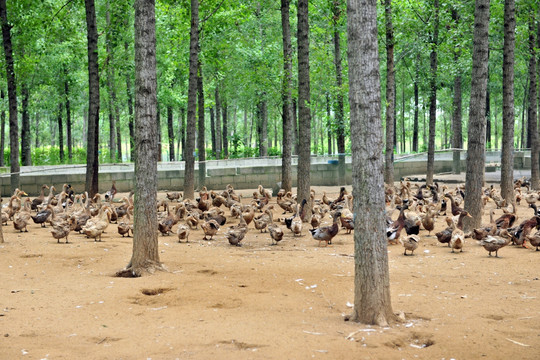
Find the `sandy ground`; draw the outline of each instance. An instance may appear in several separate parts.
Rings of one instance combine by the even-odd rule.
[[[113,274],[125,266],[131,257],[132,239],[118,236],[115,224],[111,224],[100,244],[77,234],[71,234],[69,244],[58,244],[47,229],[31,224],[28,233],[17,233],[11,224],[3,227],[5,243],[0,245],[0,359],[346,359],[540,359],[540,252],[509,246],[500,251],[500,258],[488,257],[487,252],[474,241],[468,239],[463,253],[455,253],[422,230],[421,243],[414,256],[404,256],[401,244],[388,247],[393,310],[407,315],[404,322],[384,328],[344,322],[343,317],[351,312],[354,289],[353,237],[341,230],[330,247],[318,247],[305,226],[302,237],[296,238],[287,230],[283,241],[272,247],[269,235],[255,230],[252,224],[242,247],[231,247],[226,240],[223,227],[213,241],[204,241],[202,230],[193,231],[189,243],[178,243],[176,236],[159,236],[160,257],[168,271],[134,279],[114,278]],[[518,210],[520,221],[531,216],[533,211],[522,204]],[[325,190],[335,196],[338,188],[315,188],[319,198]],[[446,226],[441,216],[437,221],[437,231]]]

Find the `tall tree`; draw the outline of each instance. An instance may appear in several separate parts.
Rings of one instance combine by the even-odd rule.
[[[339,23],[341,16],[341,0],[332,0],[332,7],[334,55],[334,64],[336,76],[336,86],[337,90],[335,106],[335,114],[337,130],[336,134],[338,151],[338,182],[341,186],[345,184],[346,165],[345,162],[345,137],[344,104],[342,72],[342,62],[340,38],[340,32]]]
[[[428,152],[426,184],[433,184],[434,168],[435,142],[436,128],[437,104],[437,68],[438,64],[437,55],[437,51],[439,39],[439,0],[434,0],[433,7],[433,27],[431,35],[430,44],[431,49],[430,56],[429,103],[429,129]]]
[[[221,148],[222,148],[220,132],[221,126],[221,99],[219,91],[219,86],[216,86],[215,92],[216,114],[216,124],[212,131],[216,131],[216,159],[221,159]]]
[[[134,126],[133,103],[133,97],[131,87],[131,76],[129,71],[126,71],[125,78],[126,76],[126,97],[128,112],[128,126],[129,132],[130,154],[130,158],[133,162],[135,156],[134,151],[135,146],[134,139]],[[129,51],[129,45],[127,41],[124,44],[126,56],[128,57]]]
[[[160,261],[158,249],[158,233],[154,230],[158,227],[157,220],[157,213],[155,204],[157,199],[157,163],[155,157],[156,142],[157,94],[155,19],[155,0],[135,0],[135,72],[136,76],[135,85],[135,140],[136,144],[135,175],[134,232],[132,259],[125,269],[117,273],[118,276],[131,277],[141,276],[143,272],[151,272],[162,267]]]
[[[20,187],[20,177],[18,129],[17,99],[16,84],[11,37],[11,26],[8,22],[6,4],[6,0],[0,0],[0,19],[2,27],[2,32],[6,71],[8,89],[10,136],[10,150],[11,192]]]
[[[503,55],[503,124],[502,144],[501,165],[501,194],[510,204],[514,199],[513,183],[514,147],[514,123],[515,119],[514,110],[514,82],[515,42],[515,29],[516,25],[515,12],[515,0],[505,0],[504,9],[504,32]]]
[[[87,133],[87,154],[86,177],[86,184],[85,189],[92,198],[98,191],[98,186],[99,158],[98,154],[99,146],[99,111],[100,107],[99,80],[98,49],[98,39],[95,6],[94,0],[85,0],[87,31],[88,55],[89,99]]]
[[[311,133],[310,85],[309,62],[309,37],[308,6],[308,0],[298,0],[297,18],[298,22],[297,40],[298,44],[298,98],[299,120],[298,128],[299,146],[298,168],[297,179],[297,198],[299,203],[306,199],[310,204],[310,189]],[[311,215],[309,211],[306,211],[306,217],[302,220],[307,222],[307,216]]]
[[[465,209],[472,216],[464,225],[466,230],[479,227],[482,219],[482,202],[481,198],[485,167],[485,136],[486,120],[485,115],[486,95],[488,74],[489,16],[490,18],[489,0],[476,0],[475,4],[474,21],[471,84],[471,92],[469,112],[468,143],[466,176],[465,197]]]
[[[31,156],[31,151],[30,140],[31,136],[30,131],[29,104],[29,89],[27,83],[23,83],[21,87],[22,103],[21,143],[21,162],[23,166],[28,166],[32,165]]]
[[[389,270],[384,218],[375,214],[384,214],[385,203],[383,187],[383,166],[382,159],[383,141],[380,108],[380,83],[377,30],[376,0],[348,0],[347,17],[349,80],[349,98],[351,113],[351,139],[352,145],[354,210],[357,215],[355,222],[355,295],[353,313],[348,319],[359,322],[384,326],[395,319],[391,304],[389,284]]]
[[[537,19],[535,11],[531,8],[529,22],[529,49],[530,53],[529,66],[529,95],[528,118],[529,125],[528,130],[527,137],[530,138],[531,160],[531,181],[532,189],[536,190],[540,187],[539,180],[540,174],[538,149],[539,147],[538,132],[537,97],[537,90],[538,82],[536,73],[537,65],[535,43],[535,32],[534,25]]]
[[[229,153],[228,152],[228,108],[227,101],[225,100],[223,101],[222,112],[222,129],[223,127],[222,136],[222,148],[223,156],[224,158],[228,158]]]
[[[394,57],[394,41],[392,15],[392,7],[391,0],[384,0],[385,12],[386,40],[386,67],[387,71],[386,82],[386,135],[385,158],[385,163],[384,180],[386,184],[392,185],[394,181],[394,153],[394,132],[397,130],[394,128],[395,118],[395,94],[394,90],[395,86]]]
[[[61,101],[58,105],[57,123],[58,125],[58,135],[59,153],[59,157],[61,162],[64,162],[65,156],[64,152],[63,131],[63,118],[62,114],[63,110],[63,104]]]
[[[66,107],[66,133],[67,137],[68,157],[69,161],[71,162],[73,155],[72,129],[71,112],[71,107],[69,89],[69,81],[67,77],[68,75],[67,70],[64,66],[64,74],[65,78],[64,83],[65,109]]]
[[[109,125],[109,156],[110,162],[114,162],[116,159],[116,121],[114,108],[116,104],[116,97],[114,79],[114,73],[113,54],[112,45],[113,41],[111,31],[112,33],[110,14],[110,2],[108,0],[106,4],[106,24],[107,28],[106,33],[106,50],[107,56],[106,60],[107,76],[108,105]]]
[[[197,76],[198,58],[199,36],[198,28],[199,28],[199,0],[191,0],[191,14],[190,37],[189,77],[188,84],[187,124],[187,132],[186,147],[184,152],[185,164],[184,191],[184,198],[189,199],[194,199],[194,161],[196,117],[197,99]]]
[[[281,96],[282,100],[282,137],[283,141],[282,148],[282,166],[281,187],[287,191],[292,190],[292,169],[291,164],[292,160],[292,146],[293,140],[292,135],[293,131],[292,118],[293,118],[292,111],[292,52],[290,22],[290,0],[281,0],[281,17],[282,31],[283,53],[283,72]]]
[[[198,151],[199,173],[198,177],[199,182],[198,187],[201,188],[205,186],[206,174],[206,162],[205,139],[205,120],[204,97],[203,78],[201,62],[199,57],[198,70],[197,86],[198,96],[198,128],[197,145]]]
[[[453,101],[452,124],[452,148],[457,149],[462,148],[462,74],[458,69],[454,78],[453,91]],[[456,175],[461,173],[461,151],[455,150],[453,153],[453,171]],[[460,46],[455,46],[453,57],[454,61],[454,66],[459,67],[459,59],[461,54],[461,50]],[[454,20],[456,29],[458,28],[459,20],[459,14],[455,7],[452,11],[452,19]]]
[[[5,140],[5,126],[6,114],[4,104],[5,94],[3,89],[1,90],[0,91],[0,97],[2,104],[2,109],[0,113],[0,165],[1,167],[5,166],[4,156]]]
[[[167,125],[168,131],[169,153],[169,161],[175,161],[175,154],[174,141],[173,120],[173,108],[171,105],[167,105]]]
[[[420,68],[419,70],[420,64],[420,54],[417,50],[415,57],[415,75],[413,79],[414,103],[414,108],[413,131],[413,139],[412,152],[418,152],[419,134],[418,136],[419,130],[419,96]]]

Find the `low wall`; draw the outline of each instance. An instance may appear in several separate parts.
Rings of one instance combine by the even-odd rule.
[[[246,189],[255,188],[260,184],[267,188],[274,188],[277,182],[281,181],[281,160],[274,158],[260,159],[207,161],[205,184],[209,189],[221,190],[225,188],[227,184],[231,184],[237,189]],[[63,183],[70,183],[76,192],[83,192],[85,187],[85,167],[80,165],[68,165],[53,167],[21,167],[20,187],[30,195],[38,195],[42,184],[54,185],[59,192]],[[347,156],[345,184],[339,184],[338,165],[330,162],[336,158],[328,157],[314,157],[311,166],[311,184],[315,186],[336,186],[352,184],[351,158]],[[134,188],[134,171],[133,164],[107,164],[100,166],[99,181],[99,192],[107,191],[115,179],[117,188],[121,192],[128,192]],[[180,162],[158,163],[158,190],[183,190],[184,176],[184,163]],[[423,160],[395,161],[394,168],[395,181],[411,175],[425,174],[427,170],[427,162]],[[453,160],[436,160],[434,164],[434,173],[447,173],[452,171]],[[0,188],[4,196],[11,193],[9,176],[5,168],[0,170]],[[521,153],[515,153],[514,169],[530,169],[530,157],[525,156]],[[294,157],[292,167],[293,186],[296,186],[297,170],[297,159]],[[199,184],[198,164],[196,162],[195,175],[195,185]],[[466,170],[466,160],[461,160],[462,171]]]

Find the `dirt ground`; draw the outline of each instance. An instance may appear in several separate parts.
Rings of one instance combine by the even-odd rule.
[[[241,248],[230,246],[224,236],[225,228],[238,220],[230,220],[211,241],[204,241],[202,230],[192,231],[189,243],[178,243],[176,236],[159,236],[160,257],[168,271],[134,279],[116,278],[112,275],[128,263],[132,250],[132,239],[118,236],[115,223],[110,225],[101,243],[72,232],[69,244],[58,244],[47,229],[31,224],[28,233],[17,233],[11,224],[3,227],[5,243],[0,245],[0,359],[382,359],[540,359],[540,252],[511,246],[500,249],[500,258],[488,257],[488,253],[473,240],[467,239],[463,253],[455,253],[422,230],[420,245],[413,256],[404,256],[401,244],[388,246],[393,311],[405,313],[406,320],[387,329],[343,321],[344,316],[350,313],[354,295],[353,235],[341,230],[331,246],[319,248],[304,225],[303,237],[294,238],[286,228],[284,240],[272,247],[269,235],[254,229],[252,223]],[[532,216],[532,211],[523,204],[518,208],[519,222]],[[338,189],[315,187],[319,199],[323,190],[336,198]],[[447,226],[441,216],[436,223],[436,231]],[[249,197],[252,191],[239,191]],[[283,215],[275,209],[276,218]]]

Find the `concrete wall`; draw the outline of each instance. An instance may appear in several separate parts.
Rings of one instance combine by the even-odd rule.
[[[274,188],[281,178],[281,159],[271,158],[269,159],[254,159],[207,162],[205,185],[210,189],[219,190],[224,189],[227,184],[231,184],[238,189],[244,189],[255,188],[260,184],[268,188]],[[20,178],[21,188],[30,195],[34,196],[38,194],[42,184],[54,185],[59,192],[65,182],[71,184],[76,192],[84,192],[85,182],[85,167],[78,165],[68,165],[55,167],[24,167]],[[99,182],[99,191],[104,192],[108,190],[115,179],[118,191],[125,192],[134,189],[134,175],[133,164],[108,164],[100,167]],[[311,184],[315,186],[338,186],[343,184],[339,184],[338,165],[330,163],[331,157],[320,157],[314,158],[311,167]],[[183,190],[184,176],[184,162],[175,163],[159,163],[158,168],[158,190]],[[427,170],[427,164],[425,160],[409,160],[405,161],[396,161],[394,167],[395,179],[398,180],[406,176],[425,174]],[[530,169],[530,158],[522,153],[515,153],[515,169]],[[452,160],[435,160],[435,173],[452,172]],[[3,196],[11,193],[10,186],[10,178],[8,174],[1,174],[0,179],[0,185]],[[352,184],[351,160],[348,156],[346,163],[346,172],[345,185]],[[295,158],[292,167],[293,186],[296,186],[297,168]],[[196,164],[195,175],[195,184],[198,185],[198,167]],[[466,161],[462,160],[462,171],[466,170]]]

